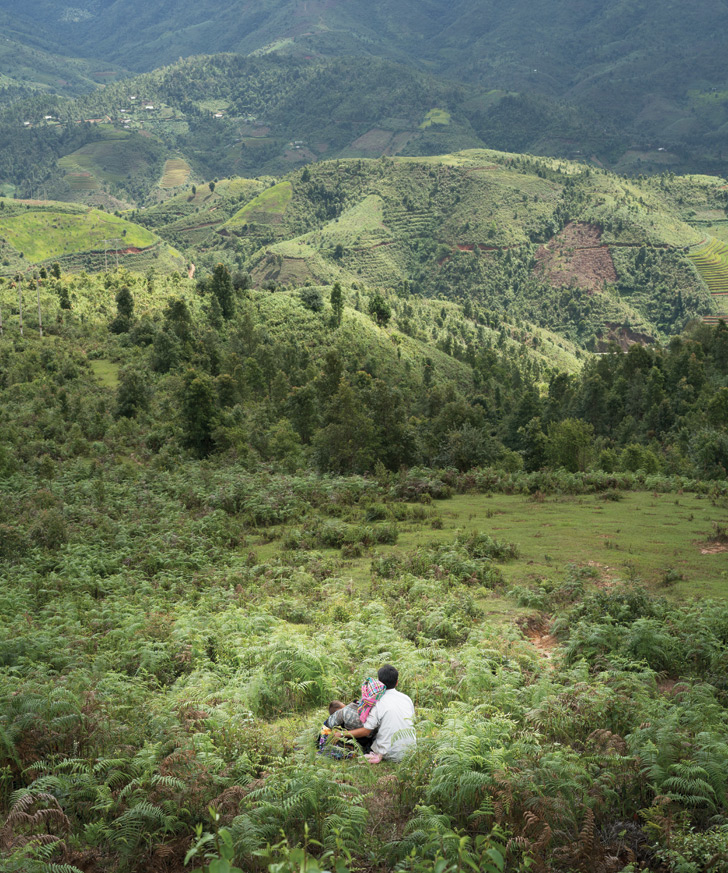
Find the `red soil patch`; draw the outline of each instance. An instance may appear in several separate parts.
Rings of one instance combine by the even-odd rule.
[[[601,230],[593,225],[582,223],[570,223],[546,245],[540,247],[536,253],[537,266],[535,271],[544,275],[554,287],[559,287],[573,284],[594,292],[602,290],[606,284],[616,282],[617,276],[609,248],[601,243]]]

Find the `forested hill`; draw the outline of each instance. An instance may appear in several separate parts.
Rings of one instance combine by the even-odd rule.
[[[728,122],[726,48],[728,16],[725,0],[701,0],[685,8],[644,2],[572,3],[556,0],[543,4],[432,0],[418,3],[294,2],[267,0],[263,3],[239,2],[222,7],[214,2],[151,5],[132,0],[118,0],[73,8],[36,0],[20,9],[4,0],[3,31],[23,49],[0,56],[0,70],[17,85],[31,82],[43,90],[68,90],[70,77],[36,77],[14,58],[30,51],[56,52],[61,44],[69,55],[69,70],[74,71],[73,55],[91,59],[83,72],[88,82],[106,83],[116,77],[119,65],[141,72],[200,53],[237,52],[245,55],[274,52],[303,57],[381,58],[445,80],[470,83],[477,93],[471,106],[474,127],[486,145],[518,150],[534,148],[544,127],[555,125],[561,131],[548,142],[553,154],[570,155],[577,151],[628,170],[668,166],[696,171],[723,170],[724,125]],[[495,123],[504,139],[497,143],[490,138],[492,98],[507,98]],[[368,90],[362,84],[357,98],[365,104]],[[597,132],[609,140],[594,147]]]
[[[613,339],[620,342],[647,341],[677,333],[692,319],[724,312],[726,278],[726,182],[708,177],[659,177],[631,181],[581,165],[476,149],[440,157],[320,162],[293,173],[273,185],[232,189],[224,182],[177,195],[158,206],[131,215],[182,250],[197,251],[199,264],[212,266],[219,259],[251,273],[255,284],[360,283],[373,287],[407,287],[417,295],[473,301],[520,316],[597,350]]]

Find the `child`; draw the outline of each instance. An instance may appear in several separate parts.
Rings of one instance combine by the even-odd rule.
[[[329,717],[325,722],[319,737],[319,752],[324,752],[325,746],[329,745],[329,755],[333,751],[332,746],[339,746],[339,752],[331,756],[335,757],[351,757],[353,752],[346,749],[350,741],[340,739],[332,743],[331,738],[332,733],[335,729],[352,730],[360,728],[367,719],[371,710],[378,700],[386,690],[384,684],[373,678],[368,678],[362,686],[360,700],[346,705],[342,701],[334,700],[329,705]],[[365,754],[370,752],[376,733],[374,732],[368,736],[356,738],[357,742]]]
[[[351,703],[347,705],[340,701],[336,700],[329,703],[329,717],[324,723],[326,727],[332,728],[342,727],[347,730],[351,730],[362,726],[357,703]]]

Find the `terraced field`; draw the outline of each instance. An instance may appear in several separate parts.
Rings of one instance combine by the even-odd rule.
[[[183,159],[169,159],[165,162],[163,175],[160,183],[160,187],[168,189],[178,187],[185,184],[191,175],[191,169],[188,163]]]
[[[689,252],[689,257],[696,267],[711,293],[721,316],[728,316],[728,244],[713,238],[707,244]],[[717,317],[706,317],[704,321],[715,321]]]

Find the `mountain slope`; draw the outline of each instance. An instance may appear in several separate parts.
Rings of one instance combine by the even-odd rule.
[[[481,87],[565,100],[582,113],[595,107],[608,126],[621,124],[626,130],[621,155],[627,167],[638,160],[635,156],[624,157],[629,145],[655,163],[666,155],[653,153],[655,148],[676,148],[669,157],[676,163],[682,158],[677,145],[689,148],[693,156],[721,154],[728,114],[725,86],[728,82],[728,5],[725,0],[697,0],[693,4],[648,3],[643,0],[612,0],[598,5],[591,0],[552,0],[539,4],[468,0],[387,3],[375,0],[364,5],[353,0],[266,0],[254,3],[244,0],[222,6],[213,0],[150,5],[136,0],[107,0],[72,9],[43,0],[29,0],[20,12],[14,2],[2,2],[6,28],[34,45],[54,50],[60,42],[73,54],[106,58],[141,71],[192,54],[233,51],[246,54],[276,50],[302,55],[371,55],[391,59],[442,75],[475,83]],[[486,141],[489,145],[517,149],[519,144]]]
[[[632,181],[572,163],[530,158],[482,149],[437,157],[323,162],[295,172],[243,206],[226,221],[211,227],[203,245],[247,266],[257,283],[362,282],[370,286],[407,287],[429,297],[474,297],[494,309],[506,310],[584,342],[666,336],[681,328],[690,318],[713,314],[716,305],[687,252],[707,239],[703,227],[689,223],[700,203],[725,216],[725,180],[700,177],[673,179],[669,177]],[[153,210],[138,218],[166,236],[164,224]]]
[[[178,253],[151,231],[119,217],[101,211],[68,204],[45,201],[19,201],[0,198],[0,273],[24,272],[33,266],[58,262],[65,269],[80,269],[101,270],[119,260],[131,269],[144,270],[151,266],[168,270],[183,268],[184,262]]]

